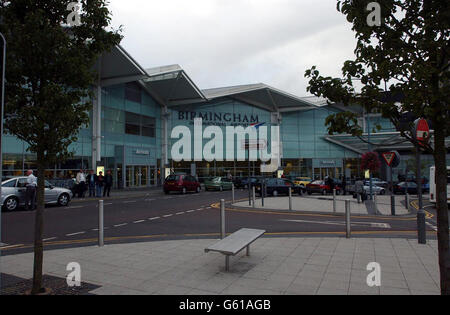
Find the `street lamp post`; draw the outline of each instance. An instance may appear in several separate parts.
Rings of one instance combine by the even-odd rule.
[[[3,176],[2,171],[3,164],[2,153],[3,124],[4,110],[5,88],[5,78],[6,56],[6,40],[2,33],[0,33],[0,36],[2,40],[3,44],[2,68],[2,75],[1,98],[1,102],[0,125],[0,199],[2,194],[1,184]],[[1,243],[1,210],[0,208],[0,245]],[[0,280],[0,290],[1,288],[1,278]],[[1,256],[1,249],[0,251],[0,258]]]

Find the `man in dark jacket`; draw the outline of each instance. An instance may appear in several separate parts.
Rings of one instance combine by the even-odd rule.
[[[113,178],[110,170],[108,170],[104,178],[104,186],[103,197],[107,196],[110,197],[110,191],[113,184]]]
[[[90,173],[87,177],[87,182],[89,190],[89,197],[94,197],[96,196],[95,187],[96,189],[97,176],[92,169],[91,171],[90,169]]]

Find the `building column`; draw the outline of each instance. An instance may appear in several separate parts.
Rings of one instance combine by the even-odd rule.
[[[170,114],[166,105],[165,104],[162,108],[161,117],[162,115],[162,145],[161,168],[161,180],[162,182],[158,184],[162,184],[165,178],[164,177],[166,170],[169,166],[168,154],[168,150],[169,144],[168,146],[169,130],[168,131],[169,120]]]

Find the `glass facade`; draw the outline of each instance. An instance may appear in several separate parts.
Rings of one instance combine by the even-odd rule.
[[[170,108],[168,118],[168,149],[169,167],[171,171],[197,175],[201,180],[214,176],[226,176],[230,174],[235,177],[260,176],[261,161],[248,163],[248,151],[245,155],[245,161],[239,161],[235,152],[234,161],[219,160],[192,162],[194,153],[188,161],[176,162],[171,159],[171,148],[178,139],[171,139],[171,131],[178,126],[187,126],[193,135],[194,129],[194,119],[199,117],[203,118],[203,129],[209,126],[219,126],[224,133],[223,146],[226,158],[226,136],[225,127],[230,126],[239,126],[246,127],[253,124],[260,124],[268,127],[280,124],[282,155],[281,168],[286,176],[298,176],[319,179],[329,176],[339,178],[343,176],[352,177],[363,176],[360,166],[360,155],[347,147],[332,143],[324,138],[328,135],[325,123],[326,118],[338,110],[330,106],[282,113],[281,120],[274,119],[274,113],[231,98],[224,97],[213,101]],[[101,119],[101,161],[97,162],[97,166],[113,172],[115,188],[155,186],[161,184],[164,174],[162,162],[163,150],[161,106],[144,90],[137,83],[128,83],[102,88]],[[47,179],[66,179],[75,177],[79,169],[92,169],[93,130],[91,125],[79,132],[78,141],[72,144],[69,149],[73,154],[73,158],[48,168],[46,172]],[[36,169],[36,156],[30,153],[25,143],[10,135],[5,135],[3,143],[3,179],[23,175],[26,169]],[[360,123],[366,126],[380,124],[384,132],[394,132],[392,124],[379,116],[371,118]],[[395,170],[394,179],[407,172],[407,159],[411,159],[411,152],[401,152],[404,156],[401,165]],[[423,156],[427,168],[433,163],[432,156]],[[375,176],[386,177],[386,169],[382,168]],[[203,139],[203,146],[210,140]],[[236,147],[243,144],[235,143]],[[429,176],[425,170],[424,175]]]

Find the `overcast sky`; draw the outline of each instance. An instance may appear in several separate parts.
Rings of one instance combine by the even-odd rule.
[[[304,71],[316,64],[324,75],[339,75],[343,62],[353,56],[355,41],[350,25],[342,14],[336,11],[336,0],[110,0],[110,9],[113,15],[113,27],[123,26],[123,38],[122,45],[136,60],[144,68],[173,64],[180,64],[201,89],[261,82],[300,96],[307,96]]]

